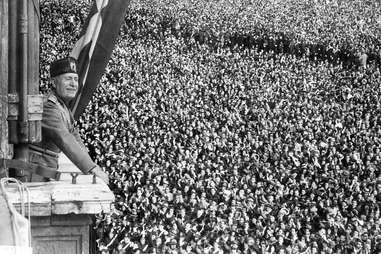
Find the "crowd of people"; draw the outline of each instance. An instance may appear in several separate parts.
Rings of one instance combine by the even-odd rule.
[[[77,124],[91,156],[110,176],[112,189],[116,195],[115,209],[110,214],[97,214],[94,226],[98,237],[97,241],[100,253],[381,253],[381,167],[380,71],[377,65],[349,69],[339,61],[334,62],[327,59],[312,62],[309,53],[293,54],[255,45],[248,47],[217,42],[201,43],[197,36],[180,36],[183,23],[179,22],[175,27],[163,26],[161,22],[186,13],[196,13],[194,7],[203,2],[206,14],[215,1],[172,1],[164,8],[160,1],[133,1],[111,59],[95,95]],[[44,92],[48,86],[48,74],[47,63],[58,56],[65,55],[76,39],[72,35],[79,32],[89,4],[84,1],[63,2],[52,0],[41,1],[42,19],[55,20],[55,24],[42,24],[41,37],[41,88]],[[229,8],[220,8],[217,21],[216,15],[195,15],[189,22],[196,30],[200,24],[218,31],[240,31],[241,26],[230,20]],[[334,9],[337,14],[346,6],[358,5],[359,1],[310,1]],[[324,26],[325,38],[341,47],[347,31],[342,34],[330,33],[328,23]],[[294,38],[305,39],[307,43],[324,43],[317,34],[313,39],[299,35]],[[312,18],[304,12],[287,14],[289,18],[305,19]],[[356,15],[358,21],[369,17],[355,9],[346,16]],[[358,41],[368,44],[367,37],[359,38],[350,45],[356,48]],[[378,25],[374,21],[362,25],[368,29]],[[340,19],[335,27],[351,25]],[[271,21],[267,28],[270,37],[273,28]],[[301,1],[286,1],[292,7]],[[260,6],[262,1],[250,1]],[[262,7],[269,13],[272,7]],[[310,26],[301,22],[298,27]],[[281,1],[272,1],[279,7]]]
[[[192,1],[178,1],[167,0],[163,1],[132,1],[132,9],[139,14],[127,16],[127,23],[149,23],[143,34],[138,28],[136,36],[146,36],[146,32],[158,35],[170,27],[174,32],[184,37],[194,37],[202,42],[220,46],[242,44],[249,47],[256,45],[265,49],[271,49],[289,53],[309,55],[311,59],[328,59],[335,62],[338,60],[350,65],[359,56],[365,55],[374,62],[380,65],[381,49],[380,45],[381,11],[380,3],[373,1],[352,0],[348,1],[337,0],[267,1],[206,1],[202,0]]]

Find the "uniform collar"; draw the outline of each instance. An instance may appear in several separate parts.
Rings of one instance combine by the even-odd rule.
[[[64,107],[68,107],[64,101],[65,100],[63,100],[52,91],[48,96],[48,100],[56,104],[60,104],[66,106]]]
[[[72,113],[69,109],[68,107],[63,100],[59,97],[53,92],[52,92],[48,95],[47,100],[52,102],[57,105],[59,105],[63,108],[69,113],[69,117],[72,123],[74,122],[74,119]]]
[[[52,102],[56,104],[58,104],[58,100],[56,96],[53,92],[52,92],[48,94],[47,99],[47,100]]]

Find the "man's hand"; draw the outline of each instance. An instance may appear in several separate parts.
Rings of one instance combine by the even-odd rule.
[[[91,170],[89,172],[90,174],[94,174],[98,177],[102,179],[108,186],[109,182],[109,178],[107,174],[108,173],[106,173],[98,166],[95,167]]]

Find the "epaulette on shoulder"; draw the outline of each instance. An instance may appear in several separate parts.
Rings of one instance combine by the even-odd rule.
[[[46,100],[44,97],[44,101],[45,103],[49,102],[53,102],[54,104],[58,104],[58,100],[56,96],[54,94],[50,94],[46,96]]]

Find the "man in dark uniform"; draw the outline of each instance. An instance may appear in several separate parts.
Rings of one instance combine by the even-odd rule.
[[[47,100],[44,102],[42,124],[42,141],[37,144],[30,145],[29,156],[30,162],[49,167],[54,169],[58,169],[58,155],[61,151],[85,174],[94,174],[101,178],[108,185],[108,176],[90,157],[81,139],[77,129],[74,126],[74,119],[72,114],[67,105],[76,95],[78,88],[78,79],[76,59],[69,57],[54,61],[50,67],[50,73],[52,84],[52,92],[48,95]],[[41,181],[48,180],[33,173],[30,177],[30,181]]]

